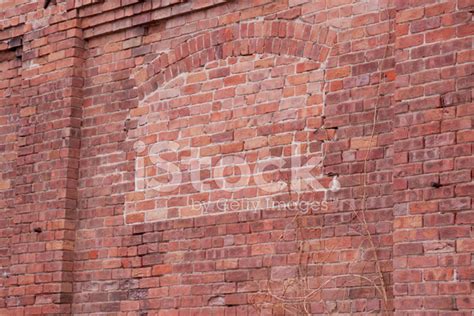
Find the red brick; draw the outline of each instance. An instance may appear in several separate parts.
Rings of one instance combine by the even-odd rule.
[[[398,23],[402,23],[404,22],[416,20],[421,18],[424,14],[424,9],[425,8],[421,7],[419,8],[415,8],[407,10],[403,10],[398,13],[396,18]]]
[[[52,2],[46,10],[39,10],[37,3],[0,4],[0,104],[0,213],[0,266],[8,275],[0,281],[0,314],[134,314],[155,310],[164,315],[203,313],[223,315],[252,314],[285,314],[284,304],[272,302],[264,290],[269,286],[279,295],[287,283],[309,276],[309,287],[316,288],[334,276],[333,280],[307,304],[309,314],[382,313],[394,314],[441,313],[453,311],[464,315],[472,310],[472,181],[472,56],[470,12],[472,1],[380,1],[340,0],[240,1],[91,1]],[[254,176],[246,187],[233,193],[219,188],[212,174],[223,155],[243,157],[253,173],[257,163],[280,157],[284,165],[266,169],[264,180],[288,186],[272,194],[256,187]],[[289,188],[293,147],[296,143],[302,146],[301,163],[323,155],[323,162],[311,170],[325,186],[339,182],[342,188],[336,192],[295,191]],[[183,181],[171,192],[160,192],[134,173],[142,168],[136,156],[145,160],[147,180],[170,181],[167,172],[147,156],[153,143],[163,150],[167,140],[175,147],[160,156],[179,165]],[[236,205],[234,212],[219,210],[219,203],[258,202],[270,201],[329,201],[329,207],[297,216],[294,210]],[[360,274],[374,281],[378,278],[367,230],[374,242],[389,301],[384,303],[378,290],[364,279],[350,277]],[[202,171],[193,170],[191,161],[206,157]],[[236,168],[225,168],[229,182],[235,179]],[[360,224],[362,211],[367,224]]]
[[[326,76],[327,80],[331,80],[341,78],[347,77],[350,73],[351,72],[351,68],[348,66],[345,67],[332,69],[327,70]]]
[[[426,33],[426,34],[425,38],[427,43],[435,42],[439,42],[439,41],[452,39],[456,31],[454,28],[449,29],[449,28],[445,29],[442,29]]]
[[[424,36],[420,34],[416,34],[418,35],[411,35],[400,38],[397,42],[397,48],[402,49],[410,48],[413,47],[418,46],[423,43],[424,40]]]
[[[424,301],[423,306],[426,306],[424,307],[430,309],[443,310],[450,310],[453,308],[454,300],[450,297],[437,297],[437,299],[435,300],[430,300],[425,298]]]
[[[396,271],[394,274],[394,278],[395,282],[400,283],[404,283],[417,282],[421,281],[421,272],[416,270],[407,270],[405,271]]]
[[[394,246],[394,254],[397,255],[410,255],[419,254],[423,253],[423,249],[422,244],[418,243],[406,243],[404,244],[399,244]]]

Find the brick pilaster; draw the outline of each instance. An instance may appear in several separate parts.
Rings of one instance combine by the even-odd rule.
[[[473,141],[472,120],[473,110],[472,99],[472,38],[472,26],[469,22],[472,16],[472,1],[401,1],[397,2],[396,32],[397,88],[395,109],[394,152],[394,216],[394,289],[396,315],[405,315],[422,310],[432,314],[438,311],[469,311],[474,307],[472,297],[472,268],[471,253],[474,248],[472,237],[472,196],[473,184],[472,169],[473,165],[472,146]]]
[[[23,36],[23,47],[21,77],[21,104],[19,112],[17,172],[15,183],[16,204],[13,216],[13,235],[10,243],[11,253],[7,307],[19,313],[68,314],[72,300],[72,277],[77,197],[77,188],[83,79],[82,70],[84,48],[79,22],[74,16],[74,11],[66,12],[64,4],[58,4],[50,16],[44,11],[39,11],[37,21],[32,17],[28,20],[30,24]]]

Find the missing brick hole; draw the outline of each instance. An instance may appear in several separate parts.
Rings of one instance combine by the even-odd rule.
[[[442,184],[438,182],[432,182],[431,185],[433,188],[438,188],[442,187]]]
[[[35,229],[34,227],[34,232],[39,233],[43,232],[42,231],[42,228],[40,227],[36,227]]]
[[[43,8],[45,9],[49,8],[48,7],[51,3],[56,4],[56,0],[54,0],[54,2],[51,1],[53,0],[45,0]]]

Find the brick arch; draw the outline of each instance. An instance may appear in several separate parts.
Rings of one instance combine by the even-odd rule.
[[[138,91],[139,100],[143,100],[148,95],[154,91],[164,83],[169,81],[181,74],[203,66],[208,62],[235,56],[241,56],[266,53],[271,54],[304,58],[324,64],[328,57],[337,37],[337,33],[334,28],[326,25],[315,25],[299,22],[287,21],[262,20],[264,21],[248,21],[238,23],[218,29],[214,31],[197,35],[179,44],[168,52],[162,53],[151,62],[135,73],[133,77]]]
[[[295,107],[286,102],[276,121],[276,131],[262,130],[268,129],[268,125],[262,126],[261,135],[268,140],[268,144],[261,146],[271,146],[272,142],[282,145],[287,141],[284,134],[291,134],[294,139],[303,137],[307,144],[319,136],[305,129],[302,136],[299,131],[307,127],[320,128],[321,120],[301,123],[301,115],[305,118],[322,114],[324,106],[324,74],[325,64],[336,38],[336,32],[328,27],[310,25],[305,23],[281,21],[255,21],[236,24],[208,33],[200,34],[181,43],[167,52],[161,54],[150,63],[136,72],[135,77],[139,98],[138,107],[130,111],[130,119],[138,121],[132,125],[137,127],[129,131],[128,140],[139,140],[148,146],[161,138],[157,135],[159,127],[154,126],[150,135],[142,126],[150,115],[149,103],[157,101],[161,96],[154,94],[164,89],[174,89],[181,76],[192,73],[211,64],[227,62],[230,58],[265,57],[288,59],[295,67],[295,76],[318,70],[322,74],[312,79],[314,84],[319,85],[319,89],[308,89],[303,98],[297,94],[294,98],[284,96],[281,101],[295,102],[304,114],[290,113],[288,107]],[[190,205],[168,205],[177,199],[179,194],[166,193],[158,200],[158,195],[138,193],[126,201],[125,222],[131,224],[146,222],[166,218],[170,219],[183,216],[181,207],[186,207]],[[213,157],[219,153],[231,153],[244,146],[242,140],[234,137],[227,139],[225,133],[211,135],[205,134],[219,145],[218,153],[212,153]],[[310,159],[321,150],[312,145],[304,159]],[[262,108],[263,113],[277,111],[274,104],[264,104]],[[306,192],[304,196],[308,199],[320,199],[319,193],[310,193]],[[175,118],[190,115],[185,111],[181,114],[176,108],[171,115]],[[243,152],[258,150],[259,143],[246,146]],[[163,210],[168,207],[172,210],[166,215],[160,211],[152,213],[146,210],[154,209]],[[174,132],[165,136],[166,140],[175,140]],[[202,216],[187,211],[186,217]],[[311,105],[307,108],[301,107],[300,102]],[[142,183],[135,178],[135,185],[139,187]],[[300,85],[300,81],[296,80],[290,86]],[[286,77],[286,74],[279,74],[278,77]],[[183,191],[187,184],[178,189]],[[139,177],[146,176],[138,172]],[[158,114],[166,116],[167,112]],[[208,143],[198,145],[210,146]],[[146,159],[141,162],[147,164]],[[166,99],[170,99],[170,93]],[[141,165],[140,170],[145,167]]]

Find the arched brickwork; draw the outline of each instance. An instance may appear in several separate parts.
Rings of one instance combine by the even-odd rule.
[[[109,0],[52,1],[45,10],[43,1],[12,0],[0,2],[0,100],[0,151],[6,159],[0,183],[0,214],[7,216],[0,223],[0,315],[193,315],[382,314],[411,315],[415,313],[470,315],[474,307],[472,280],[473,169],[473,131],[472,74],[473,2],[469,0],[394,1],[390,0]],[[315,129],[330,134],[325,146],[324,173],[337,175],[342,188],[329,198],[342,203],[340,207],[295,218],[294,213],[268,210],[193,217],[133,225],[125,224],[126,205],[134,195],[134,153],[132,148],[148,117],[145,104],[159,106],[155,93],[186,89],[190,78],[250,61],[253,68],[227,77],[225,70],[215,79],[229,84],[223,92],[213,87],[213,95],[240,91],[239,80],[252,80],[253,72],[278,67],[301,67],[303,77],[317,94],[323,76],[325,95],[311,109],[324,111],[324,120],[317,111],[307,115],[305,126],[289,124],[288,117],[301,115],[306,107],[275,110],[275,117],[286,120],[267,130],[269,124],[238,132],[238,139],[218,144],[219,150],[234,151],[249,140],[256,146],[271,140],[270,153],[284,153],[288,136],[314,145]],[[311,38],[313,25],[335,25],[338,37],[324,66],[315,56],[320,48],[331,49],[331,43]],[[275,73],[274,90],[285,95],[303,93],[307,83],[287,85],[288,74]],[[223,101],[206,130],[236,123],[228,117],[228,98]],[[149,137],[173,138],[176,134],[165,127]],[[182,131],[210,140],[197,128]],[[268,122],[269,113],[259,113],[257,123]],[[276,109],[271,105],[262,107],[263,112]],[[303,306],[300,297],[312,298]],[[208,144],[198,149],[215,149]],[[169,123],[178,124],[179,115]],[[255,36],[255,25],[262,25]]]
[[[204,202],[217,214],[218,199],[252,200],[259,205],[253,208],[263,209],[269,203],[266,199],[270,194],[272,200],[285,201],[294,199],[321,200],[325,193],[315,193],[303,184],[305,193],[297,197],[291,197],[290,187],[295,189],[295,183],[289,184],[291,173],[307,165],[316,168],[322,161],[322,146],[313,131],[321,126],[321,116],[323,112],[325,63],[336,38],[336,33],[328,27],[316,26],[295,22],[269,21],[244,22],[192,37],[169,51],[161,54],[149,64],[135,74],[140,98],[138,107],[131,110],[130,119],[137,121],[137,128],[129,131],[127,139],[141,142],[143,153],[137,153],[135,185],[136,194],[130,194],[126,206],[126,223],[133,224],[175,218],[199,216],[209,212],[195,209],[195,202]],[[176,186],[166,192],[153,192],[147,189],[149,178],[160,178],[162,183],[164,175],[157,176],[150,157],[151,146],[167,146],[166,142],[173,141],[180,150],[177,156],[186,155],[188,150],[192,150],[192,158],[209,159],[211,167],[199,171],[214,175],[227,172],[215,169],[226,159],[238,158],[246,167],[249,178],[246,183],[249,187],[241,187],[239,193],[231,193],[223,188],[223,181],[210,177],[211,188],[203,191],[201,180],[191,179],[192,171],[181,171],[180,180],[182,186]],[[286,172],[275,171],[272,176],[281,188],[269,193],[256,183],[256,174],[267,177],[271,176],[259,168],[261,159],[270,159],[276,156],[280,157],[280,165]],[[289,160],[296,155],[296,150],[304,150],[302,163]],[[167,157],[178,164],[183,160],[179,157]],[[237,210],[248,210],[252,207],[240,205]],[[320,168],[319,179],[327,183],[328,179],[324,179]],[[274,151],[293,151],[292,155]],[[257,158],[248,157],[254,154]]]
[[[270,54],[291,56],[303,58],[322,63],[326,60],[336,40],[337,33],[333,27],[290,21],[284,21],[265,20],[261,21],[248,21],[239,23],[194,36],[173,48],[168,52],[163,52],[148,65],[134,74],[139,93],[139,98],[142,99],[155,90],[164,83],[184,72],[189,72],[198,67],[203,66],[208,62],[233,56],[241,56],[266,53]]]

